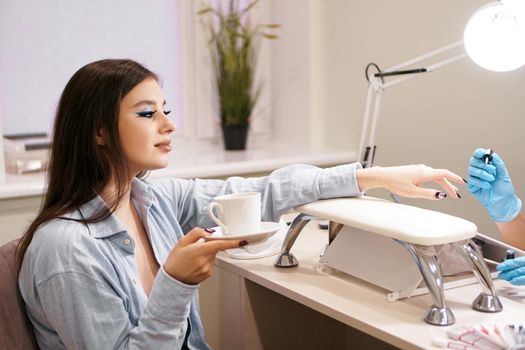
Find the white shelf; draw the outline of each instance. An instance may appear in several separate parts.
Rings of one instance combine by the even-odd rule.
[[[225,151],[220,144],[200,143],[193,145],[186,143],[179,147],[175,144],[169,166],[164,169],[153,171],[149,177],[153,178],[167,177],[190,178],[199,177],[203,178],[228,176],[268,172],[286,165],[299,163],[320,166],[326,166],[354,162],[357,158],[355,151],[328,149],[319,150],[280,142],[262,141],[249,143],[247,151]],[[0,184],[0,199],[16,198],[41,195],[44,191],[45,173],[18,175],[7,174],[5,183]]]

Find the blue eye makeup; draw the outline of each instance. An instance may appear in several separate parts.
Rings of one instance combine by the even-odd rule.
[[[141,117],[148,118],[152,118],[153,116],[156,112],[157,111],[140,111],[142,112],[137,112],[136,114]]]
[[[148,118],[152,118],[157,111],[141,111],[136,113],[139,117]],[[170,114],[171,112],[171,110],[165,110],[167,111],[163,111],[163,112],[166,116]]]

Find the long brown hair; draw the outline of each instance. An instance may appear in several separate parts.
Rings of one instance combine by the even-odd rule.
[[[111,181],[115,182],[116,191],[106,207],[102,208],[91,217],[76,221],[88,223],[104,220],[115,210],[129,186],[129,171],[120,144],[118,128],[118,118],[121,101],[132,89],[147,78],[159,79],[155,74],[137,62],[126,59],[106,59],[90,63],[79,69],[71,78],[64,89],[59,101],[54,124],[52,144],[47,178],[48,184],[40,212],[24,234],[17,248],[18,257],[20,264],[37,229],[43,224],[55,218],[69,219],[63,216],[91,200]],[[97,145],[96,136],[102,131],[107,139],[103,146]]]

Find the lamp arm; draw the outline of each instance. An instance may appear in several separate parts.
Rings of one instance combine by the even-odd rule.
[[[371,64],[367,65],[366,77],[369,82],[362,127],[358,153],[363,167],[372,167],[376,150],[375,139],[380,108],[382,92],[386,89],[416,76],[420,73],[424,73],[431,72],[467,57],[465,52],[449,58],[444,59],[426,67],[413,69],[404,69],[410,66],[433,57],[455,49],[463,45],[463,41],[459,40],[400,64],[385,70],[381,71],[377,65]],[[367,69],[372,66],[379,70],[370,78]],[[401,74],[402,76],[389,82],[385,83],[384,78],[390,76],[396,76]]]
[[[396,71],[386,72],[379,72],[374,74],[375,77],[382,77],[400,75],[404,75],[422,73],[428,72],[426,68],[418,68],[416,69],[412,69]]]
[[[431,72],[436,70],[447,65],[455,62],[465,58],[469,55],[465,52],[448,59],[446,59],[435,64],[431,65],[427,67],[426,68],[428,72]]]
[[[363,118],[363,122],[361,130],[360,141],[358,152],[358,157],[362,157],[361,160],[361,165],[366,168],[366,163],[368,160],[368,154],[363,153],[364,151],[365,143],[370,136],[367,137],[366,135],[368,128],[370,116],[370,112],[372,100],[374,96],[374,89],[371,83],[369,83],[368,86],[367,99],[366,97],[365,109]],[[368,147],[368,152],[370,149]]]
[[[439,48],[409,60],[397,65],[384,70],[384,72],[388,72],[400,70],[431,58],[459,47],[463,46],[463,40],[458,40],[458,41],[451,43]]]
[[[467,53],[463,53],[447,59],[446,59],[432,65],[428,66],[425,68],[420,68],[421,71],[415,73],[429,73],[450,64],[465,58],[468,56]],[[384,90],[392,86],[400,83],[411,78],[415,77],[415,75],[407,75],[383,84],[382,89]]]

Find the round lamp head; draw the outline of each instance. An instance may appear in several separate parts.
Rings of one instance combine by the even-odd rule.
[[[525,1],[521,0],[501,0],[501,3],[510,11],[519,15],[519,14],[523,15],[525,11]]]
[[[510,2],[508,7],[505,3],[497,2],[492,2],[482,7],[472,16],[467,24],[464,34],[464,43],[466,51],[473,61],[482,67],[494,71],[509,71],[520,67],[525,64],[525,17],[523,12],[516,10],[520,5],[514,5],[516,0],[506,0]]]

